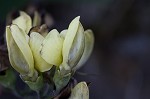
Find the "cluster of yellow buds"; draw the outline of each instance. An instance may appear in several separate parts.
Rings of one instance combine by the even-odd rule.
[[[36,26],[40,24],[40,18],[37,13],[36,15],[35,13],[35,19],[31,20],[31,17],[24,12],[20,11],[20,16],[13,20],[11,25],[7,26],[6,27],[6,37],[9,56],[9,59],[12,66],[15,70],[19,72],[21,76],[30,77],[32,78],[34,76],[35,78],[31,80],[35,81],[38,77],[38,73],[43,72],[49,71],[54,66],[56,66],[60,73],[64,75],[76,70],[82,66],[86,61],[90,55],[92,51],[94,43],[94,39],[93,32],[89,30],[84,31],[84,29],[82,25],[79,20],[81,20],[79,16],[74,19],[73,19],[68,28],[60,32],[60,33],[55,29],[51,30],[48,34],[48,28],[47,30],[46,25]]]
[[[61,69],[69,70],[74,68],[75,69],[76,69],[82,66],[83,64],[88,58],[93,48],[94,39],[93,34],[91,30],[86,30],[85,32],[79,20],[80,18],[79,16],[74,19],[70,24],[68,29],[64,30],[60,33],[55,29],[52,30],[48,33],[39,33],[35,31],[30,31],[32,28],[32,23],[33,23],[30,17],[24,12],[20,12],[20,16],[17,18],[13,20],[11,25],[6,27],[6,33],[7,45],[9,54],[9,58],[12,66],[22,75],[34,76],[33,75],[35,70],[37,70],[40,72],[44,72],[50,70],[53,66],[57,66]]]

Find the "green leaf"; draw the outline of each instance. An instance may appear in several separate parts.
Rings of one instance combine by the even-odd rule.
[[[58,69],[55,73],[54,78],[53,76],[53,80],[54,82],[56,87],[56,91],[58,91],[58,92],[67,85],[71,77],[71,73],[65,74],[67,75],[62,75]]]
[[[31,89],[35,91],[39,91],[43,86],[44,85],[43,80],[43,76],[41,74],[37,79],[36,81],[30,81],[24,80],[22,77],[22,79]]]
[[[8,88],[12,88],[10,89],[14,88],[15,83],[16,81],[16,77],[13,71],[11,70],[13,69],[10,69],[6,70],[6,71],[5,75],[0,75],[0,84],[5,87]]]

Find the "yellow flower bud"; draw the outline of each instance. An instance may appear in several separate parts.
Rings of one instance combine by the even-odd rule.
[[[29,46],[27,41],[26,38],[26,37],[23,31],[16,25],[10,25],[12,26],[7,26],[6,29],[6,33],[7,45],[9,54],[9,58],[10,62],[14,69],[15,69],[22,75],[27,75],[31,77],[33,75],[34,69],[34,63],[32,53]]]
[[[80,18],[79,16],[72,20],[67,30],[63,30],[60,34],[56,29],[51,30],[48,34],[47,32],[48,30],[46,26],[46,25],[32,27],[32,22],[30,16],[29,16],[24,12],[20,12],[20,16],[14,20],[13,21],[11,26],[7,26],[6,29],[7,47],[8,45],[9,58],[12,65],[20,74],[32,76],[35,70],[35,69],[41,72],[43,72],[47,71],[51,69],[53,65],[56,66],[61,66],[59,67],[61,71],[65,70],[64,73],[65,75],[65,71],[69,71],[78,69],[82,65],[83,65],[90,55],[92,51],[94,42],[94,38],[93,33],[91,30],[84,31],[84,29],[82,25],[79,20]],[[36,12],[35,11],[35,16],[34,18],[33,25],[41,24],[40,19],[41,21],[40,15]],[[30,36],[29,38],[28,34],[30,30]]]
[[[80,17],[76,17],[70,24],[66,34],[65,33],[65,38],[64,40],[62,53],[63,55],[63,62],[60,68],[66,68],[64,69],[69,70],[71,69],[75,66],[76,66],[80,59],[83,53],[84,49],[84,30],[80,22],[79,21]]]
[[[87,85],[86,82],[81,82],[79,83],[72,89],[71,94],[69,98],[70,99],[89,99],[89,90]]]
[[[23,33],[24,31],[27,35],[30,29],[31,29],[32,25],[31,17],[24,12],[22,11],[20,11],[20,16],[16,18],[16,19],[12,21],[12,24],[17,24],[15,25],[19,26],[19,28],[23,30]]]
[[[80,68],[88,59],[92,52],[94,44],[94,36],[92,31],[91,30],[87,30],[84,32],[85,36],[85,45],[84,52],[79,62],[75,68],[74,67],[75,70]]]
[[[58,66],[62,63],[62,51],[63,39],[56,29],[54,29],[50,31],[43,41],[41,51],[41,57],[48,63],[53,65]]]
[[[44,38],[43,36],[36,32],[32,32],[30,36],[30,42],[29,42],[31,50],[32,50],[33,55],[35,63],[36,64],[34,64],[36,69],[41,72],[47,71],[51,69],[53,65],[49,64],[46,62],[45,63],[45,59],[44,61],[40,54],[40,50],[42,42],[43,42]]]
[[[75,17],[77,18],[73,19],[68,28],[68,30],[63,30],[60,34],[64,39],[62,51],[63,61],[61,65],[60,64],[60,69],[62,73],[62,74],[66,74],[70,72],[71,70],[75,70],[74,71],[78,69],[86,62],[90,55],[93,49],[94,41],[94,36],[92,31],[90,30],[88,30],[84,31],[84,29],[82,25],[79,20],[81,18],[79,17]]]
[[[62,48],[62,54],[63,60],[59,67],[59,68],[55,74],[53,79],[56,87],[56,90],[62,90],[60,89],[67,85],[68,81],[69,81],[71,76],[70,75],[79,68],[86,62],[90,55],[92,51],[94,43],[94,39],[93,32],[90,30],[88,30],[84,31],[83,27],[79,20],[81,18],[79,17],[75,17],[77,18],[73,19],[69,26],[68,30],[63,30],[60,34],[60,35],[64,40]],[[72,91],[71,95],[69,99],[89,99],[89,93],[88,88],[85,82],[82,82],[75,86],[75,87]],[[60,78],[62,79],[59,79]]]

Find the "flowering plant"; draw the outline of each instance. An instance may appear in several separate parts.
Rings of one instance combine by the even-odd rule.
[[[45,24],[41,25],[41,21],[40,23],[41,17],[37,14],[36,13],[32,22],[31,17],[24,12],[20,11],[20,16],[13,20],[11,25],[6,26],[6,38],[9,57],[10,63],[13,68],[18,72],[19,72],[21,78],[30,88],[31,89],[35,91],[36,91],[39,95],[41,90],[45,90],[44,86],[48,86],[50,91],[51,90],[55,90],[56,94],[57,95],[50,95],[48,92],[44,95],[39,96],[42,97],[49,97],[58,99],[64,90],[68,86],[71,84],[72,86],[69,87],[70,91],[69,99],[88,99],[89,97],[89,91],[86,83],[85,82],[81,82],[77,84],[76,83],[72,84],[70,83],[71,81],[75,82],[72,78],[73,75],[76,71],[78,69],[86,62],[92,51],[94,43],[94,39],[93,32],[89,30],[84,31],[84,29],[82,25],[79,20],[81,20],[79,16],[72,20],[72,21],[69,25],[68,29],[63,30],[59,33],[56,29],[54,29],[49,32],[47,27]]]

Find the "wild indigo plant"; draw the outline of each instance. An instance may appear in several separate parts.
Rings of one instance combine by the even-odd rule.
[[[54,86],[51,88],[56,91],[56,95],[52,95],[52,96],[47,94],[48,97],[52,97],[53,98],[59,96],[59,95],[66,87],[69,83],[73,75],[77,69],[78,69],[86,62],[90,55],[92,51],[94,43],[94,39],[93,32],[90,30],[85,30],[80,22],[80,18],[79,16],[73,19],[69,25],[68,29],[63,30],[59,33],[56,29],[54,29],[48,32],[48,28],[45,24],[41,25],[41,18],[37,12],[36,12],[33,20],[31,20],[31,17],[27,14],[21,10],[20,15],[20,16],[13,20],[11,25],[6,26],[6,38],[9,57],[10,62],[12,67],[18,72],[19,72],[21,79],[33,90],[37,92],[41,91],[46,89],[42,88],[47,84],[50,86]],[[70,87],[70,91],[71,91],[69,96],[68,99],[88,99],[89,97],[89,92],[87,84],[85,82],[81,82],[79,83],[72,86],[74,87]],[[44,80],[47,79],[46,81]]]

